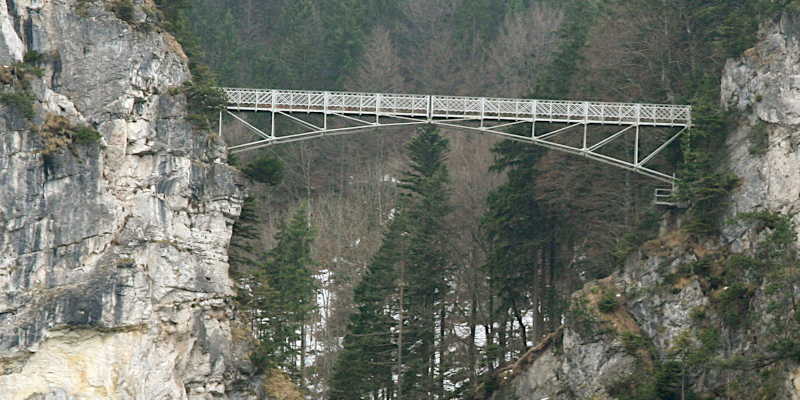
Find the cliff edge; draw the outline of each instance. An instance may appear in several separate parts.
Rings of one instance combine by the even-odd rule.
[[[236,383],[245,364],[234,347],[229,301],[234,286],[228,274],[227,249],[232,226],[240,211],[244,190],[237,172],[224,163],[224,149],[214,136],[197,130],[186,120],[187,102],[180,85],[191,78],[185,55],[173,37],[157,27],[157,10],[151,0],[137,0],[122,9],[119,2],[88,0],[0,0],[0,266],[0,399],[206,399],[247,398],[247,394],[237,392]]]
[[[699,238],[672,227],[628,257],[621,272],[602,280],[589,283],[573,295],[565,326],[518,362],[497,375],[501,388],[485,398],[526,400],[589,399],[749,399],[800,400],[800,337],[797,333],[800,320],[800,272],[797,253],[797,237],[800,232],[800,174],[800,16],[787,15],[762,27],[758,43],[738,58],[728,61],[721,77],[721,102],[733,115],[735,125],[727,137],[727,167],[740,178],[727,203],[720,234]],[[686,217],[678,212],[674,217],[678,224]]]

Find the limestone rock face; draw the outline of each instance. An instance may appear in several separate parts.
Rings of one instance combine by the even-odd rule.
[[[224,163],[222,146],[212,135],[197,131],[184,118],[188,111],[185,96],[174,90],[190,77],[184,54],[173,38],[153,25],[144,10],[154,6],[150,0],[136,0],[136,21],[127,22],[117,18],[104,1],[56,0],[8,0],[0,2],[0,64],[18,63],[27,51],[42,54],[41,76],[27,75],[27,86],[34,99],[34,117],[28,118],[12,106],[0,107],[0,399],[202,399],[249,398],[234,387],[242,369],[248,367],[233,345],[229,299],[233,293],[228,271],[227,248],[233,222],[240,212],[243,188],[238,173]],[[51,121],[66,121],[71,126],[90,126],[102,135],[96,143],[60,142],[46,132]],[[2,85],[3,92],[21,91],[21,85]]]
[[[726,325],[711,303],[729,287],[714,287],[688,270],[709,254],[752,253],[763,234],[742,223],[730,223],[723,226],[721,235],[701,243],[687,241],[685,236],[678,231],[667,232],[653,242],[649,242],[627,260],[624,270],[599,283],[590,283],[574,296],[587,302],[584,316],[569,312],[561,341],[532,359],[528,366],[495,395],[493,399],[541,400],[612,399],[631,384],[618,385],[655,360],[640,356],[637,364],[632,358],[639,351],[630,338],[643,337],[651,344],[651,356],[663,359],[688,342],[697,344],[698,326],[715,327],[718,344],[708,356],[721,360],[754,359],[764,355],[765,343],[774,340],[776,333],[767,328],[776,316],[771,314],[769,289],[765,285],[753,287],[748,306],[753,319],[746,328]],[[736,113],[739,124],[728,136],[729,167],[742,181],[733,193],[727,212],[728,220],[740,213],[762,210],[792,215],[797,228],[800,224],[800,15],[785,15],[779,21],[763,26],[759,43],[741,57],[727,62],[722,79],[722,104]],[[800,400],[800,368],[792,359],[757,367],[711,368],[703,372],[689,370],[686,374],[688,389],[711,398],[767,398],[781,400]],[[620,310],[607,314],[597,311],[591,293],[604,291],[619,293]],[[581,331],[581,318],[587,318],[602,331],[589,336]],[[768,386],[772,389],[766,397],[759,391]],[[769,368],[770,375],[759,375]]]
[[[767,209],[788,213],[800,212],[800,181],[797,176],[800,169],[800,154],[797,150],[800,138],[797,131],[800,124],[800,16],[786,15],[777,23],[767,27],[761,41],[741,58],[727,61],[722,83],[722,103],[745,118],[736,131],[729,136],[730,167],[741,178],[742,184],[731,212],[759,209]]]

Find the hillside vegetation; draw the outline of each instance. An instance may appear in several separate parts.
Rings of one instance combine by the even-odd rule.
[[[344,399],[447,399],[492,392],[494,371],[502,369],[560,327],[571,294],[586,282],[619,271],[626,256],[656,234],[665,210],[651,206],[654,181],[629,172],[549,150],[460,132],[393,128],[375,132],[283,145],[240,155],[235,161],[252,177],[251,198],[235,231],[231,253],[233,271],[239,281],[242,310],[247,310],[262,344],[254,358],[262,368],[282,368],[315,398]],[[726,193],[736,185],[736,177],[721,168],[722,144],[731,118],[718,107],[720,72],[725,61],[753,45],[760,24],[795,6],[792,1],[762,0],[565,0],[196,0],[192,7],[177,8],[174,19],[197,38],[193,60],[207,64],[221,86],[337,90],[693,104],[696,127],[653,165],[681,177],[678,197],[687,204],[685,231],[696,238],[716,233]],[[229,142],[243,141],[248,132],[232,121],[224,127]],[[269,125],[266,116],[246,115],[253,124]],[[286,133],[298,128],[284,121],[278,124]]]

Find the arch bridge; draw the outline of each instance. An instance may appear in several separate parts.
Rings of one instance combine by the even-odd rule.
[[[647,164],[692,126],[691,107],[686,105],[647,104],[444,96],[236,88],[220,88],[227,96],[227,105],[219,117],[219,132],[222,136],[223,116],[227,114],[257,136],[253,141],[228,147],[232,154],[278,144],[386,127],[428,124],[494,135],[512,140],[534,144],[578,155],[635,172],[671,184],[675,181],[674,176],[649,168]],[[262,130],[239,116],[238,112],[266,112],[271,114],[269,131]],[[278,135],[276,123],[278,115],[298,125],[305,131]],[[613,141],[617,143],[614,152],[605,151]],[[527,128],[520,131],[519,124]]]

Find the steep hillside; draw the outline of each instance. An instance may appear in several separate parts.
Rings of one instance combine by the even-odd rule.
[[[502,388],[487,399],[677,399],[688,398],[771,399],[800,399],[800,337],[798,333],[798,275],[797,240],[800,204],[799,161],[797,154],[800,97],[795,84],[800,58],[800,19],[795,15],[784,15],[780,20],[763,26],[758,44],[727,64],[722,77],[722,102],[734,115],[737,123],[727,140],[727,167],[739,177],[739,184],[732,193],[719,234],[702,238],[686,234],[679,228],[687,217],[678,210],[664,219],[661,235],[628,258],[622,271],[602,280],[589,283],[573,296],[565,327],[496,377]]]
[[[235,389],[241,360],[233,346],[232,312],[227,299],[234,293],[228,273],[227,248],[232,226],[241,209],[242,189],[237,173],[224,163],[224,150],[215,138],[186,121],[187,101],[180,85],[191,78],[186,58],[174,38],[159,28],[159,14],[153,1],[33,0],[0,1],[0,231],[0,399],[175,399],[246,398]]]

